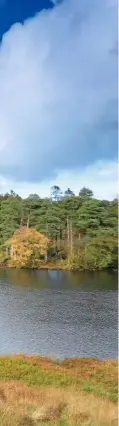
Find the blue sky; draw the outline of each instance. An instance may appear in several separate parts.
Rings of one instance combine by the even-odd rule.
[[[37,192],[42,196],[49,196],[51,184],[59,184],[64,190],[70,186],[77,194],[82,186],[90,186],[97,197],[112,199],[117,193],[117,0],[64,0],[60,1],[38,0],[29,1],[7,0],[0,0],[0,36],[1,40],[0,49],[0,191],[4,192],[12,188],[24,196],[32,192]]]
[[[27,0],[23,1],[24,0],[18,1],[20,0],[0,0],[0,36],[2,39],[2,36],[5,32],[9,30],[12,25],[17,22],[21,22],[22,23],[27,19],[31,17],[31,18],[42,9],[48,9],[53,7],[53,2],[49,0],[35,0],[31,1]]]

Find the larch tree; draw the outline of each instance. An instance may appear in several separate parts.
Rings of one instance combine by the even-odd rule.
[[[46,258],[47,254],[48,245],[49,241],[47,237],[46,237],[32,228],[22,227],[15,231],[15,232],[11,238],[7,241],[5,245],[7,250],[10,257],[10,265],[24,267],[29,265],[33,267],[36,267],[38,263],[41,256],[45,258]]]

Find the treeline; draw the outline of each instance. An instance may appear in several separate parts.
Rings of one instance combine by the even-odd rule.
[[[0,261],[3,265],[6,261],[6,243],[14,234],[16,230],[24,227],[31,228],[44,235],[49,241],[47,250],[47,254],[43,260],[39,250],[37,250],[37,256],[36,263],[34,263],[33,254],[31,257],[31,262],[28,263],[30,267],[39,265],[44,266],[58,267],[84,270],[88,269],[117,268],[118,254],[117,243],[118,203],[117,198],[112,201],[103,200],[97,200],[90,189],[84,188],[80,191],[78,197],[69,189],[63,194],[58,186],[54,186],[51,190],[51,197],[42,199],[36,194],[31,194],[25,199],[23,199],[12,191],[8,194],[0,195]]]

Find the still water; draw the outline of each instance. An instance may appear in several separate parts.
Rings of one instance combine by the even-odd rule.
[[[118,306],[117,273],[111,272],[79,273],[59,271],[37,271],[9,269],[6,270],[0,269],[0,354],[22,352],[29,354],[38,354],[52,356],[62,359],[66,357],[93,357],[113,359],[117,359],[117,328]]]

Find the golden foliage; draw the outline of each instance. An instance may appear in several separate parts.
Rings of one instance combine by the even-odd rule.
[[[33,228],[21,227],[16,231],[13,235],[6,243],[6,247],[9,251],[10,255],[10,265],[13,266],[25,266],[29,264],[31,266],[37,266],[37,261],[40,257],[41,255],[44,256],[47,254],[47,249],[49,241],[47,237],[46,237],[42,234],[38,232]]]

